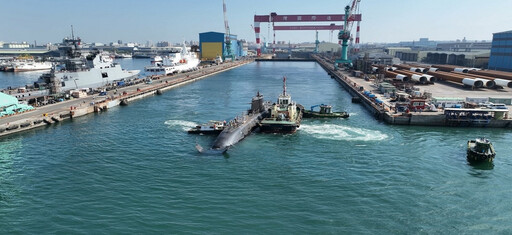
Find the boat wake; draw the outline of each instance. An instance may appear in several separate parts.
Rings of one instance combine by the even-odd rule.
[[[195,146],[199,153],[211,155],[215,155],[222,154],[226,152],[227,152],[228,148],[216,149],[204,149],[201,145],[197,144]]]
[[[189,121],[179,120],[168,120],[163,123],[171,128],[177,128],[181,127],[184,131],[187,131],[192,128],[197,126],[197,124],[193,122]]]
[[[301,127],[301,132],[313,135],[313,137],[320,139],[340,140],[351,141],[381,141],[387,139],[388,135],[384,134],[379,131],[340,125],[330,124],[310,125],[306,125],[302,124]]]

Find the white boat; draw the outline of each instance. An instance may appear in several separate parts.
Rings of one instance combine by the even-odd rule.
[[[152,65],[145,67],[145,71],[157,75],[167,75],[171,74],[191,71],[196,70],[200,62],[195,53],[188,51],[184,43],[180,53],[173,53],[168,56],[161,57],[156,55],[152,61]]]
[[[64,39],[65,46],[60,49],[66,57],[63,62],[63,68],[59,69],[53,68],[50,73],[43,74],[36,83],[36,87],[45,86],[49,88],[52,94],[74,89],[91,88],[96,88],[120,81],[137,77],[141,70],[130,70],[132,71],[123,70],[119,64],[113,62],[113,58],[108,53],[100,52],[93,53],[86,58],[81,55],[80,48],[80,39],[71,38],[73,39]]]
[[[220,64],[223,63],[222,57],[220,56],[216,56],[215,61],[216,64]]]
[[[30,71],[45,70],[49,70],[52,68],[53,64],[50,62],[37,62],[33,60],[23,60],[21,61],[15,61],[11,64],[10,68],[13,69],[10,71],[19,72]]]
[[[115,53],[115,58],[132,58],[132,55],[131,54],[119,53]]]

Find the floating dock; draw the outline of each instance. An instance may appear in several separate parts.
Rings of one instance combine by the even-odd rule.
[[[149,76],[145,78],[152,78],[152,84],[147,84],[143,82],[137,84],[120,88],[115,91],[110,91],[104,96],[95,95],[64,101],[49,105],[39,107],[30,111],[0,118],[0,137],[24,131],[53,124],[61,121],[86,115],[92,113],[105,111],[113,107],[120,105],[127,105],[136,100],[149,96],[161,94],[165,91],[180,86],[247,64],[253,62],[253,60],[243,60],[239,61],[231,62],[200,69],[196,71],[169,76]]]

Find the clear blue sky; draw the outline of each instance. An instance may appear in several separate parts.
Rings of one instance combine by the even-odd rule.
[[[177,42],[184,40],[198,40],[198,33],[209,31],[224,32],[222,8],[222,0],[86,0],[82,1],[66,0],[2,0],[0,4],[1,13],[0,28],[0,41],[25,41],[43,43],[61,41],[63,37],[70,35],[70,25],[74,25],[76,34],[87,42],[111,42],[120,39],[126,42],[166,41]],[[392,42],[417,40],[421,37],[427,37],[433,40],[450,40],[466,38],[470,40],[490,40],[494,32],[512,30],[512,0],[362,0],[360,7],[363,18],[361,25],[361,42]],[[279,14],[341,14],[349,0],[318,0],[314,1],[296,0],[226,0],[231,31],[240,38],[254,41],[254,33],[251,28],[254,14],[268,14],[273,11]],[[314,41],[314,31],[295,31],[289,32],[277,31],[277,40],[297,42]],[[329,31],[320,31],[319,40],[329,41]],[[267,37],[267,24],[261,24],[263,36]]]

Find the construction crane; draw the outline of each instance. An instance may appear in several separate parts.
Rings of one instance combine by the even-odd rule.
[[[319,53],[319,43],[320,43],[318,39],[318,31],[316,31],[316,34],[315,47],[314,53]]]
[[[359,6],[359,4],[361,0],[353,0],[351,6],[347,5],[345,8],[345,10],[344,25],[342,31],[341,29],[338,35],[338,39],[341,40],[342,44],[341,58],[336,60],[334,64],[335,69],[337,69],[340,64],[342,65],[346,65],[350,67],[352,61],[348,59],[348,54],[347,56],[348,48],[348,42],[350,39],[350,32],[352,28],[352,25],[353,21],[349,21],[349,20],[355,11],[356,12]]]
[[[230,31],[228,23],[226,11],[226,7],[225,0],[223,0],[223,13],[224,17],[225,33],[225,51],[223,54],[223,60],[226,61],[226,58],[230,58],[233,62],[235,60],[234,55],[231,49],[231,38]]]

